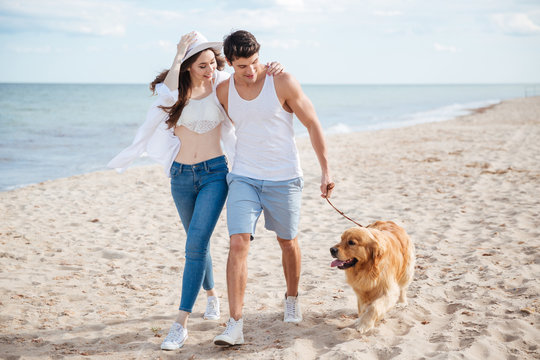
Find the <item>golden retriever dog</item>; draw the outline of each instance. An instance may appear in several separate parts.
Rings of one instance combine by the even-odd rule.
[[[404,229],[390,221],[378,221],[366,227],[356,227],[346,230],[341,237],[341,242],[330,249],[332,257],[336,258],[331,265],[345,271],[347,282],[353,289],[357,296],[359,318],[356,324],[356,329],[363,334],[373,328],[376,321],[382,318],[385,313],[397,303],[401,305],[407,305],[406,292],[407,288],[413,278],[415,262],[414,245]]]

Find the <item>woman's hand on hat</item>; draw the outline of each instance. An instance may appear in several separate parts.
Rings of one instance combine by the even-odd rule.
[[[197,32],[193,31],[192,32],[185,34],[182,36],[180,41],[177,45],[177,55],[178,55],[183,58],[183,57],[186,53],[189,46],[196,42],[197,36],[196,38],[196,33]]]
[[[265,65],[266,71],[268,75],[275,75],[279,74],[284,71],[284,66],[278,62],[273,61],[273,62],[268,63]]]

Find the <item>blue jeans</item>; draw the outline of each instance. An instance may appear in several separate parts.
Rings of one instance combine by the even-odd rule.
[[[183,275],[181,298],[179,310],[191,313],[201,286],[206,290],[211,290],[214,286],[212,264],[209,241],[225,202],[228,189],[226,178],[228,171],[227,162],[225,156],[221,156],[197,164],[189,165],[173,162],[171,169],[171,192],[187,236],[185,251],[186,260]]]

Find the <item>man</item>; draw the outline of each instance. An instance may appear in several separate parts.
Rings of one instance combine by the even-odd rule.
[[[230,238],[230,247],[227,265],[227,280],[230,318],[225,331],[213,340],[216,345],[236,345],[244,343],[243,334],[242,308],[247,279],[247,259],[251,238],[260,213],[264,212],[266,229],[275,232],[282,251],[282,261],[287,287],[284,305],[284,322],[299,323],[302,317],[298,300],[298,287],[300,275],[301,257],[297,237],[303,181],[299,158],[294,138],[293,112],[307,129],[322,171],[321,184],[321,197],[331,196],[327,187],[331,182],[327,158],[326,145],[321,127],[312,104],[303,92],[297,80],[285,71],[273,78],[265,75],[265,66],[258,62],[260,46],[253,35],[246,31],[236,31],[225,38],[224,51],[228,63],[235,71],[231,78],[217,86],[217,97],[235,125],[237,139],[235,160],[231,171],[228,175],[229,193],[227,203],[227,220]]]

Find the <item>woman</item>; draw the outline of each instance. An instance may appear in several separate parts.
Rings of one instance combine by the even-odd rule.
[[[198,31],[183,35],[177,47],[177,52],[171,68],[157,76],[150,86],[151,90],[159,96],[149,111],[145,122],[138,131],[132,144],[107,164],[121,172],[136,158],[146,152],[151,157],[163,165],[166,173],[171,179],[171,192],[187,236],[185,249],[186,255],[179,313],[161,347],[165,350],[179,349],[187,338],[187,322],[201,286],[207,291],[207,306],[203,319],[218,320],[220,315],[219,302],[214,290],[212,263],[209,250],[209,241],[227,196],[226,176],[228,172],[228,161],[233,162],[235,138],[231,123],[219,103],[215,94],[216,86],[231,75],[222,71],[225,61],[220,54],[222,42],[209,42]],[[282,72],[281,64],[273,63],[268,66],[269,75]]]

